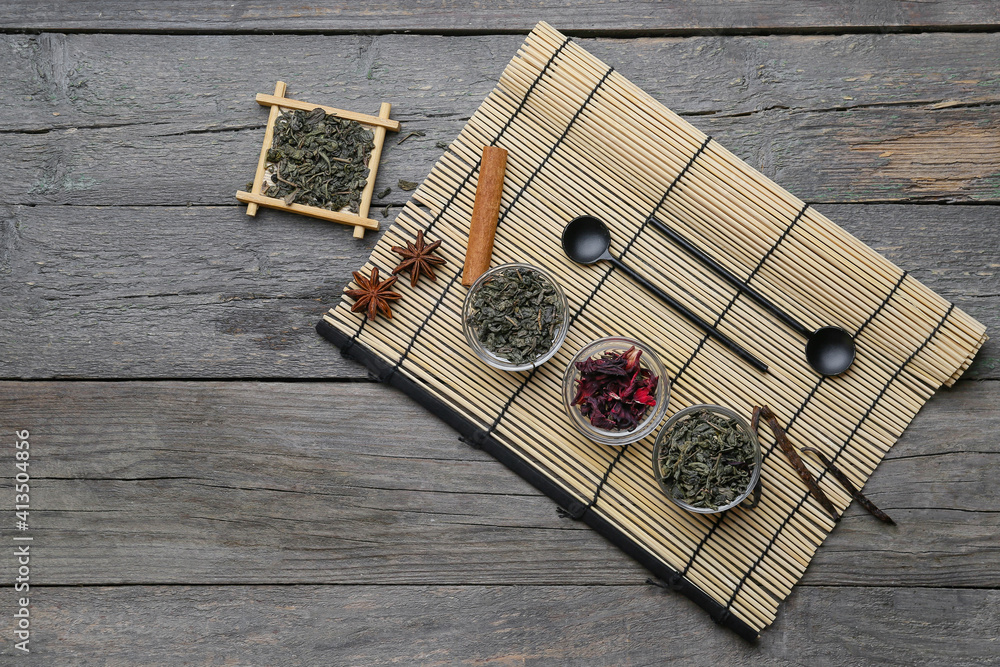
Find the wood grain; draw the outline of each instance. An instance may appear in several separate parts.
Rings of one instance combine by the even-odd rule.
[[[379,185],[421,180],[441,154],[438,142],[450,142],[489,91],[521,41],[521,36],[439,37],[409,35],[304,37],[289,41],[279,36],[234,36],[221,41],[210,36],[66,35],[0,35],[0,52],[14,82],[0,93],[0,117],[8,150],[20,156],[0,184],[0,202],[30,204],[224,205],[251,178],[267,114],[252,101],[254,93],[271,89],[276,76],[288,78],[290,95],[375,113],[382,101],[391,102],[406,132],[426,132],[398,146],[390,138],[380,168]],[[581,44],[681,114],[695,115],[692,122],[795,194],[812,202],[931,201],[997,201],[1000,196],[1000,136],[996,130],[1000,82],[995,76],[1000,34],[793,36],[635,40],[581,40]],[[246,61],[282,63],[248,72]],[[391,202],[402,204],[402,192],[395,187]]]
[[[1000,140],[992,113],[965,107],[930,112],[923,109],[901,109],[890,114],[872,108],[840,113],[795,114],[779,109],[739,118],[713,116],[695,119],[695,125],[800,198],[815,203],[898,203],[1000,202]],[[44,133],[13,133],[5,135],[7,149],[21,158],[9,167],[9,178],[0,182],[0,202],[9,204],[106,205],[230,205],[235,192],[251,180],[263,130],[257,127],[218,131],[188,131],[176,126],[143,124],[135,127],[62,129]],[[389,142],[376,182],[376,189],[396,185],[400,179],[421,182],[442,154],[436,143],[452,141],[462,129],[464,117],[409,120],[403,132],[422,131],[428,140],[396,147]],[[392,203],[401,204],[405,201],[399,187],[393,187]],[[165,171],[163,165],[168,162],[175,168]]]
[[[379,234],[357,241],[341,226],[274,211],[264,211],[251,220],[238,205],[222,207],[124,207],[0,206],[0,310],[7,326],[0,327],[0,378],[90,377],[95,378],[366,378],[365,369],[346,360],[313,330],[323,313],[338,301],[352,271],[364,264]],[[993,330],[1000,324],[1000,237],[982,233],[995,223],[992,207],[973,206],[827,205],[819,210]],[[966,377],[1000,378],[1000,348],[994,337],[981,351]]]
[[[0,0],[0,142],[11,156],[0,189],[0,378],[44,381],[0,381],[0,426],[32,431],[33,653],[18,664],[443,664],[732,665],[993,664],[999,611],[996,494],[1000,389],[1000,376],[1000,346],[991,340],[958,386],[934,396],[863,489],[901,524],[888,528],[852,506],[756,648],[717,628],[689,600],[643,584],[646,572],[590,530],[557,516],[550,501],[397,392],[363,381],[367,374],[314,334],[313,327],[379,238],[354,241],[348,229],[271,211],[249,221],[231,197],[251,176],[266,117],[252,99],[285,78],[293,96],[373,114],[387,100],[407,131],[426,135],[387,143],[377,187],[394,191],[372,211],[407,200],[396,181],[420,181],[486,95],[534,22],[545,19],[796,194],[820,205],[822,211],[992,329],[1000,323],[1000,237],[993,233],[999,192],[1000,10],[995,2],[651,2],[449,3],[438,1],[286,4],[189,2],[142,6],[102,2],[17,3]],[[10,568],[0,566],[0,636],[12,638]],[[210,382],[199,378],[277,378],[295,382]],[[5,640],[0,662],[16,660]],[[7,487],[13,469],[0,466]]]
[[[698,32],[800,30],[890,29],[894,27],[933,29],[995,25],[1000,22],[996,5],[984,0],[924,3],[829,0],[791,5],[773,0],[734,4],[719,0],[661,4],[638,0],[610,3],[593,3],[586,0],[562,0],[555,3],[523,0],[500,3],[451,3],[440,0],[366,0],[358,1],[328,0],[302,5],[275,5],[258,1],[237,3],[184,1],[135,9],[127,3],[94,2],[18,3],[7,0],[0,5],[0,28],[48,30],[208,31],[221,33],[241,31],[337,32],[342,31],[415,31],[468,33],[504,31],[528,32],[540,19],[556,23],[555,28],[566,31],[631,36],[650,34],[689,34]]]
[[[984,665],[995,660],[995,620],[1000,612],[1000,592],[995,590],[799,587],[785,604],[775,624],[754,647],[707,621],[703,612],[685,599],[649,586],[286,586],[39,588],[33,619],[36,628],[30,656],[17,656],[17,665],[77,664],[140,665],[221,664],[222,653],[231,664],[250,665],[608,665],[660,665],[668,655],[670,665],[887,665]],[[10,636],[10,616],[4,615],[0,629]],[[12,656],[11,642],[4,642],[0,656]]]
[[[376,113],[381,99],[391,99],[403,119],[428,114],[469,115],[490,90],[524,39],[517,34],[446,38],[416,35],[304,35],[292,39],[279,35],[240,35],[230,36],[41,33],[0,35],[0,49],[10,81],[0,92],[3,129],[41,131],[49,128],[151,122],[179,122],[189,130],[236,126],[250,122],[263,126],[266,115],[254,102],[255,93],[273,91],[275,72],[291,73],[289,94]],[[877,35],[655,38],[636,40],[573,38],[579,44],[682,115],[749,114],[783,106],[795,111],[848,109],[878,105],[987,105],[996,101],[996,33],[931,33],[907,35]],[[248,61],[261,62],[260,69],[245,67]],[[410,138],[404,145],[429,141]]]
[[[31,569],[45,585],[166,584],[255,584],[282,583],[412,585],[636,585],[647,573],[587,527],[559,517],[552,502],[490,457],[458,441],[454,432],[407,398],[382,386],[365,383],[188,382],[1,382],[0,423],[31,431],[33,527],[40,547]],[[900,524],[887,527],[853,505],[806,572],[806,585],[1000,587],[1000,556],[994,546],[1000,521],[992,500],[993,481],[1000,472],[1000,448],[992,435],[1000,426],[1000,382],[962,382],[932,399],[866,485],[865,491]],[[13,573],[3,570],[0,583],[10,583]],[[0,471],[9,482],[14,469]]]
[[[497,81],[504,67],[524,40],[519,34],[448,38],[414,35],[303,35],[292,39],[278,35],[240,35],[230,36],[41,33],[41,35],[0,34],[0,49],[9,83],[0,90],[0,116],[5,130],[34,132],[75,127],[178,123],[179,130],[204,132],[263,125],[267,114],[254,103],[255,93],[272,91],[276,74],[289,75],[289,94],[376,113],[382,99],[394,102],[394,116],[404,119],[469,116]],[[997,33],[930,33],[909,35],[878,35],[655,38],[636,40],[574,38],[579,44],[679,113],[689,115],[752,114],[771,109],[801,112],[846,110],[878,106],[991,105],[999,98],[996,74]],[[400,150],[436,139],[411,137]],[[261,62],[260,68],[246,68],[246,62]]]

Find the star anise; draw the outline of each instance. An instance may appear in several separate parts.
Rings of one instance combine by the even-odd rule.
[[[391,320],[392,314],[389,305],[389,301],[402,299],[402,294],[389,290],[398,278],[392,277],[384,281],[379,280],[379,267],[373,267],[370,274],[370,278],[366,278],[357,271],[353,272],[353,277],[359,288],[345,291],[347,295],[357,300],[351,308],[352,312],[365,311],[368,320],[374,320],[379,312]]]
[[[390,249],[399,254],[404,258],[392,272],[395,275],[409,269],[411,280],[411,287],[415,287],[421,275],[427,275],[431,280],[436,282],[436,277],[433,270],[433,265],[442,265],[446,263],[445,259],[431,255],[441,244],[440,240],[425,245],[423,231],[418,231],[415,244],[407,240],[407,248],[396,246]]]

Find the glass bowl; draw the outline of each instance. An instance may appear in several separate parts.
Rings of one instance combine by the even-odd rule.
[[[667,376],[666,370],[656,353],[648,346],[637,340],[625,337],[610,337],[596,340],[583,347],[568,364],[563,380],[563,390],[564,404],[571,422],[583,435],[601,444],[618,446],[628,444],[639,440],[653,432],[665,413],[670,396],[670,380]],[[647,369],[659,378],[655,395],[656,404],[648,409],[637,427],[628,431],[622,431],[598,428],[592,425],[590,419],[582,414],[579,406],[571,404],[576,395],[580,373],[575,363],[588,359],[599,357],[610,351],[623,352],[633,346],[641,350],[640,367]]]
[[[508,263],[496,267],[483,274],[471,287],[464,301],[462,315],[463,332],[470,346],[478,358],[494,368],[512,372],[529,370],[542,364],[554,356],[565,339],[569,327],[570,315],[567,301],[562,289],[552,275],[539,267],[524,263]],[[538,274],[554,288],[558,299],[558,307],[561,314],[555,318],[559,327],[554,331],[552,344],[545,352],[532,361],[521,363],[515,363],[487,349],[480,340],[471,322],[474,299],[479,290],[501,273],[509,270],[522,271],[530,271]]]
[[[670,500],[682,508],[691,512],[703,514],[717,514],[733,508],[741,503],[750,495],[760,478],[762,463],[762,454],[758,438],[756,434],[744,418],[734,411],[726,407],[718,405],[693,405],[679,411],[670,417],[658,433],[654,446],[652,456],[652,463],[654,475],[661,489]],[[715,509],[693,506],[674,497],[672,491],[664,481],[659,464],[660,453],[667,436],[675,425],[680,421],[701,410],[705,410],[735,420],[750,438],[755,450],[755,463],[747,487],[730,503]]]

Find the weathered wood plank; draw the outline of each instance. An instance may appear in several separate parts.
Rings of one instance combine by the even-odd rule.
[[[274,583],[371,584],[636,584],[647,573],[588,528],[558,516],[552,502],[488,456],[458,441],[453,431],[404,396],[381,386],[366,383],[0,382],[0,425],[31,431],[32,522],[39,549],[31,571],[49,585]],[[1000,382],[962,382],[932,400],[869,482],[865,490],[898,521],[898,528],[886,527],[852,506],[806,573],[809,585],[931,586],[1000,587],[1000,556],[994,546],[1000,519],[992,502],[994,481],[1000,473],[1000,447],[993,436],[1000,425]],[[13,575],[4,569],[0,581],[9,583]],[[9,481],[14,470],[0,470]]]
[[[1000,202],[1000,138],[996,108],[955,108],[929,112],[925,109],[901,109],[890,114],[878,108],[842,112],[794,114],[782,109],[737,118],[714,116],[697,119],[697,126],[805,201],[832,203],[925,202]],[[206,133],[186,131],[171,125],[143,125],[123,127],[55,130],[44,134],[14,133],[4,136],[9,150],[21,158],[8,168],[9,178],[0,182],[0,202],[11,204],[146,205],[228,205],[252,177],[263,132],[258,128]],[[463,128],[463,118],[432,118],[407,121],[404,132],[423,131],[427,139],[386,150],[375,187],[396,186],[399,179],[422,181],[442,153],[436,142],[450,143]],[[405,201],[398,187],[394,187],[393,204]]]
[[[0,307],[6,326],[0,328],[0,378],[87,377],[110,378],[259,377],[366,378],[361,366],[345,360],[312,329],[325,311],[336,303],[353,270],[364,264],[379,235],[370,233],[362,242],[351,238],[350,228],[268,210],[251,219],[238,207],[110,207],[0,206]],[[1000,236],[982,233],[996,224],[992,207],[972,206],[828,205],[820,210],[994,330],[1000,323]],[[980,352],[967,377],[1000,377],[1000,344],[994,338]]]
[[[406,129],[426,132],[397,147],[390,138],[379,175],[380,184],[422,179],[440,155],[439,141],[450,142],[490,89],[522,39],[518,36],[452,38],[396,35],[283,38],[279,36],[183,37],[120,35],[4,35],[2,60],[12,68],[14,84],[0,93],[0,113],[9,151],[20,156],[0,185],[0,201],[7,203],[150,204],[228,204],[253,173],[265,116],[252,99],[255,92],[272,89],[274,78],[288,79],[295,96],[370,112],[388,100]],[[996,77],[1000,35],[994,34],[660,39],[634,41],[582,40],[583,44],[677,111],[698,115],[693,122],[802,198],[813,202],[997,200],[1000,195],[1000,136],[996,130],[1000,82]],[[280,67],[245,68],[254,60],[281,63]],[[391,201],[403,203],[398,190]]]
[[[20,3],[7,1],[0,4],[0,28],[20,30],[203,31],[219,32],[252,31],[366,31],[488,32],[499,31],[527,31],[539,20],[552,21],[558,29],[623,36],[653,34],[686,34],[691,32],[862,29],[983,27],[1000,23],[997,7],[986,0],[915,3],[893,0],[885,2],[838,0],[792,4],[771,0],[736,4],[720,0],[662,4],[635,0],[611,3],[595,3],[584,0],[564,0],[555,3],[524,0],[502,3],[453,3],[440,0],[357,1],[327,0],[306,6],[269,4],[257,1],[237,3],[187,1],[136,8],[128,3],[86,2]]]
[[[5,130],[40,131],[99,125],[174,123],[186,131],[262,126],[266,116],[254,102],[254,93],[272,91],[276,77],[287,81],[296,98],[370,111],[384,100],[393,102],[393,118],[469,116],[490,90],[524,39],[519,35],[444,37],[412,35],[252,36],[143,35],[46,33],[38,35],[0,34],[0,56],[9,82],[0,92],[0,124]],[[580,38],[574,40],[683,116],[751,113],[774,107],[800,112],[888,105],[991,104],[1000,99],[996,74],[1000,34],[933,33],[909,35],[875,35],[653,38],[628,41]]]
[[[363,241],[351,238],[351,228],[274,211],[261,212],[257,219],[246,216],[242,206],[215,208],[0,207],[0,309],[6,325],[0,329],[0,375],[8,377],[94,376],[107,377],[264,377],[367,378],[362,366],[345,359],[313,329],[323,313],[338,301],[352,271],[363,264],[380,235],[369,233]]]
[[[984,665],[996,662],[995,623],[1000,611],[1000,590],[819,587],[798,589],[785,604],[775,623],[754,646],[713,625],[703,612],[685,599],[648,586],[422,586],[98,587],[33,589],[31,656],[17,655],[17,665],[83,664],[146,665],[215,664],[222,654],[233,664],[274,665],[551,665],[719,665]],[[0,623],[6,637],[12,636],[12,617],[6,613]],[[16,655],[10,640],[0,648],[0,656]]]

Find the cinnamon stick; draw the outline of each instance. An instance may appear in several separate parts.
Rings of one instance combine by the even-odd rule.
[[[507,154],[505,149],[493,146],[484,146],[471,221],[469,238],[462,278],[462,285],[470,286],[489,268],[502,196]]]

